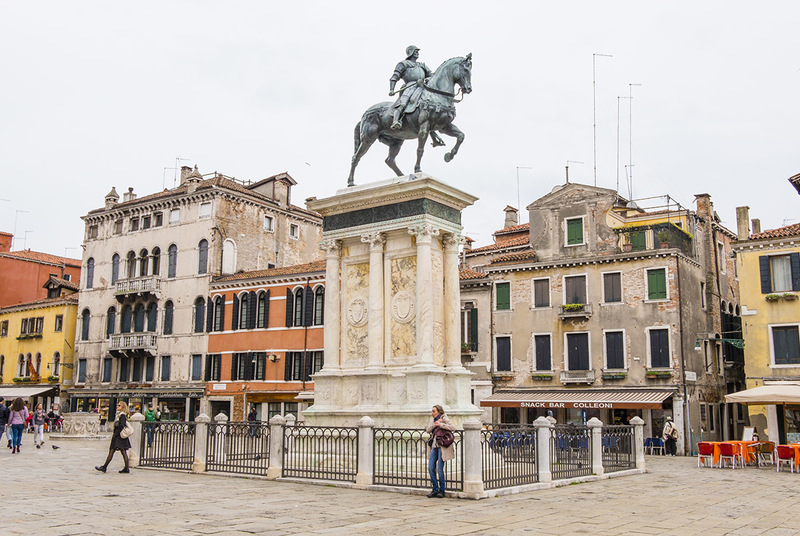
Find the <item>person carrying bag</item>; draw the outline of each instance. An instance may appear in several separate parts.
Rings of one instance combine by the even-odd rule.
[[[456,428],[445,414],[441,405],[436,405],[431,409],[432,418],[426,429],[427,433],[432,433],[428,443],[428,452],[429,462],[428,467],[432,485],[432,490],[426,497],[433,498],[444,498],[445,492],[444,462],[454,459],[454,436],[453,432]]]
[[[116,417],[111,441],[107,458],[103,465],[94,467],[96,470],[105,473],[116,451],[120,451],[124,461],[124,468],[118,473],[129,473],[129,460],[127,450],[131,448],[131,444],[129,438],[133,432],[133,427],[128,421],[129,408],[125,402],[118,402],[116,410]]]

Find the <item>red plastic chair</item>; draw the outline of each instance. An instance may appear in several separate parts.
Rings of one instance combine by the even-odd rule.
[[[795,456],[794,449],[787,445],[778,445],[776,448],[776,452],[777,472],[780,472],[782,463],[788,463],[790,467],[791,472],[793,473],[794,466],[795,460]]]
[[[730,460],[732,469],[736,469],[736,460],[739,455],[738,445],[723,442],[719,444],[720,454],[719,460],[720,468],[725,467],[725,460]]]
[[[698,468],[702,466],[705,467],[707,462],[710,462],[710,466],[713,466],[713,444],[706,442],[697,442],[698,452]]]

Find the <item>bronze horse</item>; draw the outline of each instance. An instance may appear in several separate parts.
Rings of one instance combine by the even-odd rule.
[[[364,114],[355,128],[355,152],[352,158],[348,186],[354,186],[354,172],[360,160],[377,139],[389,147],[389,154],[384,162],[399,176],[403,175],[394,161],[404,141],[408,139],[418,139],[418,145],[415,172],[420,172],[425,143],[430,133],[436,131],[458,139],[452,150],[444,155],[445,162],[449,162],[456,155],[465,136],[452,122],[455,117],[455,87],[457,83],[464,94],[472,92],[471,79],[472,57],[471,53],[464,57],[455,57],[444,62],[424,84],[418,100],[410,102],[405,111],[402,129],[392,130],[392,102],[383,102],[370,107]]]

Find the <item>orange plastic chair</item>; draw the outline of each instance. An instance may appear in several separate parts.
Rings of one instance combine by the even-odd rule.
[[[711,466],[713,466],[713,444],[706,442],[697,442],[698,452],[698,468],[702,466],[706,466],[706,462],[710,462]]]
[[[725,460],[730,460],[732,469],[736,469],[736,460],[739,455],[739,450],[738,445],[723,442],[719,444],[720,455],[719,460],[720,468],[725,467]]]
[[[757,455],[758,463],[759,467],[766,464],[773,465],[775,464],[775,446],[774,442],[767,441],[765,442],[761,442],[758,446]]]
[[[788,463],[790,467],[791,472],[793,473],[794,465],[794,449],[787,445],[777,445],[776,450],[777,472],[780,472],[782,463]]]

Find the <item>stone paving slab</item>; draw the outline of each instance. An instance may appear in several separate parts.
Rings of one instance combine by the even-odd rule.
[[[421,495],[391,493],[206,474],[200,475],[174,471],[136,469],[130,474],[118,474],[123,462],[118,454],[105,475],[94,470],[106,457],[106,441],[47,441],[39,451],[25,441],[20,455],[0,447],[0,481],[4,490],[0,526],[1,536],[200,536],[381,535],[566,535],[737,535],[800,536],[800,474],[778,473],[773,469],[698,469],[694,458],[647,457],[649,473],[490,498],[485,500],[429,499]]]

